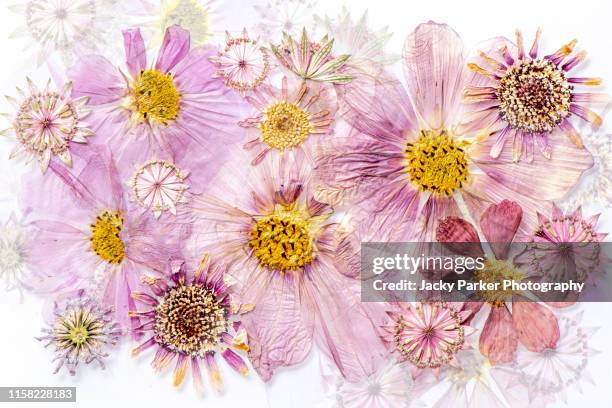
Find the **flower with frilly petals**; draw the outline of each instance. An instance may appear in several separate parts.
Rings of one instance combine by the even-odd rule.
[[[387,31],[387,27],[374,31],[368,27],[368,14],[367,10],[355,22],[345,6],[337,18],[315,16],[317,26],[321,26],[328,35],[334,39],[334,48],[338,53],[351,55],[344,68],[357,70],[370,75],[378,75],[385,67],[394,63],[400,59],[399,55],[390,54],[384,50],[392,34]]]
[[[315,406],[319,408],[407,408],[415,406],[412,392],[413,380],[409,373],[408,364],[391,361],[376,372],[358,382],[349,382],[339,375],[335,367],[322,366],[324,385],[326,392],[325,400]]]
[[[190,49],[190,33],[176,25],[166,29],[165,36],[155,63],[148,65],[144,42],[139,29],[131,29],[123,32],[125,46],[127,71],[117,68],[107,59],[98,55],[84,56],[67,74],[74,82],[73,96],[90,96],[89,106],[93,109],[90,121],[94,130],[105,138],[96,142],[110,146],[123,179],[130,176],[133,165],[150,159],[156,154],[166,154],[175,160],[189,153],[191,149],[198,149],[198,154],[208,157],[210,161],[219,161],[227,145],[242,137],[237,124],[242,104],[240,96],[224,86],[223,79],[212,78],[216,68],[208,59],[217,52],[214,47],[207,46]],[[125,157],[139,153],[139,158],[130,161]]]
[[[215,75],[224,78],[226,86],[236,90],[243,94],[247,91],[252,91],[261,85],[267,78],[270,72],[270,66],[269,57],[267,49],[259,44],[258,40],[250,38],[245,28],[242,35],[237,37],[232,37],[230,33],[226,31],[226,42],[224,48],[220,49],[217,55],[209,58],[216,65],[218,69]]]
[[[334,361],[344,376],[353,382],[374,372],[386,352],[383,344],[374,331],[376,326],[366,305],[360,303],[357,276],[345,260],[345,249],[340,245],[345,233],[338,223],[331,222],[332,208],[314,199],[308,181],[309,166],[303,161],[290,162],[267,160],[255,167],[244,166],[245,154],[238,150],[231,155],[237,161],[228,163],[227,169],[207,193],[194,198],[192,206],[193,242],[192,247],[214,254],[215,258],[229,265],[227,275],[236,281],[235,292],[241,303],[254,305],[254,310],[243,316],[242,320],[249,335],[250,359],[264,381],[269,381],[277,367],[295,365],[306,358],[315,339],[323,352]]]
[[[270,0],[264,5],[255,5],[254,7],[258,15],[258,22],[255,27],[260,36],[270,42],[275,41],[285,32],[291,35],[298,35],[303,27],[311,28],[313,24],[313,12],[318,0]]]
[[[352,204],[351,212],[362,221],[363,234],[372,240],[393,241],[431,242],[439,219],[449,216],[478,217],[488,205],[506,197],[514,197],[526,210],[526,221],[519,232],[526,235],[536,223],[535,214],[547,201],[560,198],[576,183],[582,173],[591,166],[592,161],[589,152],[563,141],[555,145],[555,157],[551,160],[536,159],[528,166],[513,162],[512,157],[503,154],[495,161],[488,155],[492,140],[477,132],[482,128],[478,122],[465,124],[466,107],[462,103],[461,93],[469,72],[466,68],[461,40],[449,26],[431,22],[418,26],[405,42],[403,60],[408,93],[397,79],[387,75],[374,79],[364,75],[337,89],[340,94],[340,112],[355,130],[342,137],[338,135],[323,148],[317,159],[317,197],[330,202],[346,202]],[[546,177],[546,183],[533,183],[542,177]]]
[[[555,314],[542,304],[528,300],[513,290],[486,290],[479,290],[480,297],[490,305],[490,311],[479,339],[479,351],[488,358],[492,364],[505,363],[513,360],[519,341],[529,350],[536,352],[555,347],[559,337],[559,327]],[[523,271],[519,271],[509,258],[510,246],[521,223],[523,211],[517,203],[504,200],[500,203],[490,205],[480,218],[480,228],[493,253],[485,258],[484,269],[477,270],[474,275],[474,280],[489,284],[494,283],[500,285],[505,280],[519,280],[523,277]],[[437,240],[442,243],[481,242],[475,228],[463,219],[451,217],[441,220],[437,233]],[[466,302],[475,315],[482,306],[483,302]],[[485,256],[485,250],[480,246],[473,249],[479,252],[478,256]],[[507,300],[512,302],[512,312],[508,309]]]
[[[85,97],[71,98],[72,83],[68,82],[58,91],[52,89],[50,80],[41,92],[28,77],[28,94],[24,93],[21,89],[16,88],[21,99],[17,100],[11,97],[6,97],[17,110],[13,116],[12,127],[5,130],[1,134],[14,134],[19,143],[11,153],[11,158],[20,153],[25,153],[28,157],[28,161],[35,159],[39,162],[42,172],[45,173],[51,160],[56,157],[68,167],[72,166],[72,156],[70,151],[72,143],[88,143],[86,138],[95,134],[82,122],[91,112],[85,106],[89,98]]]
[[[332,132],[337,106],[333,92],[327,86],[311,82],[290,83],[287,77],[283,77],[281,90],[277,90],[271,87],[264,87],[253,92],[247,99],[257,111],[253,116],[240,122],[240,126],[249,129],[249,138],[256,137],[246,143],[245,148],[249,150],[258,147],[258,151],[252,161],[253,165],[259,164],[270,151],[277,153],[284,157],[286,153],[293,155],[302,153],[311,158],[312,146],[322,137],[329,136]]]
[[[535,148],[546,158],[552,158],[554,144],[561,143],[560,138],[567,138],[580,149],[584,148],[581,136],[570,121],[570,116],[576,116],[598,128],[602,123],[601,117],[583,105],[594,102],[599,103],[609,100],[606,95],[592,92],[582,93],[574,89],[577,85],[595,86],[601,84],[602,79],[570,76],[570,72],[586,59],[586,51],[574,52],[576,40],[571,41],[552,54],[539,57],[540,30],[537,31],[535,40],[529,51],[525,50],[521,31],[516,31],[516,45],[503,38],[493,40],[489,51],[479,53],[479,57],[467,65],[475,73],[465,90],[465,98],[468,103],[475,104],[474,117],[480,117],[485,125],[492,128],[495,140],[488,153],[494,158],[500,157],[507,140],[511,144],[512,156],[515,161],[525,158],[532,162]]]
[[[99,305],[96,299],[86,296],[82,290],[77,293],[76,298],[67,300],[61,308],[58,303],[54,303],[54,315],[51,327],[42,329],[45,335],[37,338],[37,340],[46,342],[45,347],[53,346],[55,354],[54,361],[58,361],[54,373],[58,372],[62,367],[66,367],[71,375],[75,375],[79,364],[88,364],[96,360],[104,370],[104,359],[109,356],[106,349],[115,345],[123,334],[119,326],[113,319],[113,312],[112,307]]]
[[[7,291],[17,288],[28,287],[29,273],[27,266],[27,261],[32,243],[27,231],[27,227],[25,223],[17,218],[15,214],[11,213],[10,217],[3,223],[0,224],[0,279],[5,282]]]
[[[331,54],[333,49],[334,39],[330,40],[326,34],[319,42],[310,41],[308,37],[306,29],[304,27],[299,42],[286,33],[283,33],[283,39],[280,45],[271,44],[271,50],[280,64],[304,80],[308,80],[332,83],[333,84],[344,84],[352,81],[353,76],[343,73],[342,69],[349,59],[351,55],[346,54],[336,57]]]
[[[127,317],[127,311],[134,308],[129,294],[138,283],[138,277],[147,270],[164,271],[169,256],[177,256],[178,229],[164,223],[158,222],[129,205],[108,150],[103,147],[92,146],[88,151],[90,155],[71,172],[51,162],[50,169],[56,177],[44,177],[28,175],[24,182],[21,204],[23,211],[29,214],[29,232],[33,239],[28,258],[28,267],[39,280],[31,282],[32,290],[43,295],[50,295],[71,290],[85,289],[102,304],[114,307],[115,318],[124,328],[138,320]]]
[[[471,314],[470,310],[464,309],[462,303],[428,302],[428,303],[400,304],[397,310],[387,311],[391,321],[383,326],[385,339],[401,361],[408,361],[418,369],[432,368],[436,369],[453,361],[457,352],[463,348],[466,336],[475,331],[466,323]]]
[[[215,358],[218,352],[230,366],[243,375],[247,375],[248,369],[243,358],[233,350],[248,351],[246,332],[237,318],[239,314],[249,311],[248,305],[238,306],[233,302],[229,294],[229,289],[224,279],[224,268],[210,263],[209,256],[204,256],[196,270],[188,275],[183,261],[175,260],[170,261],[169,272],[162,277],[144,276],[142,282],[149,288],[151,293],[133,292],[132,297],[149,308],[145,311],[130,310],[129,315],[140,319],[144,323],[133,330],[140,335],[146,335],[150,337],[132,351],[134,356],[153,346],[157,349],[152,365],[157,370],[161,370],[168,366],[176,357],[177,362],[174,371],[174,386],[179,387],[183,382],[190,366],[194,384],[197,391],[201,393],[203,389],[200,367],[201,361],[205,364],[212,385],[217,392],[222,389],[222,380]]]

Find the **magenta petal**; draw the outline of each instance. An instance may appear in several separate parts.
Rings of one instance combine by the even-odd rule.
[[[190,46],[190,36],[189,32],[176,25],[166,28],[165,35],[160,49],[155,67],[155,69],[164,72],[168,72],[188,54]]]
[[[481,228],[497,259],[501,260],[507,258],[510,245],[521,223],[522,217],[522,208],[516,203],[508,200],[504,200],[500,203],[490,205],[481,216],[480,223]]]
[[[514,353],[518,345],[518,338],[511,314],[505,305],[500,306],[492,306],[488,317],[479,339],[479,350],[484,356],[488,357],[492,364],[509,362],[513,359]]]
[[[130,72],[133,77],[138,77],[141,71],[146,68],[146,51],[143,39],[139,28],[134,29],[123,30],[124,45],[126,57],[126,63]]]
[[[242,357],[237,354],[233,351],[228,348],[223,351],[222,355],[226,362],[235,370],[244,375],[248,374],[248,369]]]
[[[543,306],[525,299],[524,301],[514,301],[512,305],[512,316],[520,341],[529,350],[535,352],[541,352],[546,349],[555,348],[560,336],[559,326],[556,318],[550,310]]]

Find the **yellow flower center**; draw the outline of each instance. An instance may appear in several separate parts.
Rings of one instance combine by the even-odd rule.
[[[180,95],[173,82],[171,75],[155,70],[147,70],[142,72],[134,85],[134,103],[137,110],[143,120],[154,120],[165,125],[170,121],[176,120],[179,110]]]
[[[162,28],[161,33],[168,27],[174,25],[179,25],[190,32],[191,41],[196,45],[201,45],[206,43],[209,36],[209,10],[197,0],[175,0],[170,2],[162,12],[162,19],[161,17]]]
[[[492,305],[499,306],[503,305],[506,301],[510,301],[512,297],[516,292],[510,288],[503,290],[503,284],[505,280],[513,280],[518,283],[524,279],[524,274],[516,269],[511,261],[505,260],[494,260],[487,259],[483,269],[475,271],[473,280],[476,282],[481,282],[485,284],[493,284],[497,283],[497,289],[485,289],[479,291],[481,298]]]
[[[500,103],[501,117],[510,124],[513,128],[535,133],[550,132],[559,125],[564,118],[569,115],[572,87],[568,82],[562,70],[557,67],[554,63],[546,59],[524,61],[510,69],[499,82],[497,93]]]
[[[123,225],[123,218],[117,211],[105,211],[96,217],[96,222],[91,225],[91,236],[90,240],[92,250],[102,259],[111,264],[115,263],[118,264],[122,262],[125,256],[125,247],[123,242],[120,237],[120,233]]]
[[[309,115],[295,103],[279,102],[268,107],[266,111],[266,119],[260,123],[260,127],[263,141],[273,148],[281,150],[301,145],[308,137],[312,130],[312,126],[309,119]]]
[[[468,158],[464,148],[467,142],[458,142],[445,131],[422,130],[418,138],[415,142],[407,144],[405,151],[407,162],[407,170],[411,182],[415,184],[422,191],[430,191],[434,193],[450,195],[457,189],[461,188],[468,177]]]
[[[83,345],[88,341],[89,337],[89,331],[84,325],[80,324],[71,328],[68,335],[69,339],[74,345],[79,346]]]
[[[281,209],[256,221],[250,232],[249,246],[253,249],[253,253],[261,266],[283,272],[290,270],[294,271],[312,262],[313,258],[313,244],[307,222],[301,214],[294,210]]]

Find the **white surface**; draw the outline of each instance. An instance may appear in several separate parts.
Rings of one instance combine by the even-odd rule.
[[[28,296],[21,302],[18,292],[1,293],[0,298],[0,386],[78,386],[78,407],[106,407],[110,404],[145,407],[201,406],[216,407],[313,407],[322,397],[321,377],[317,353],[313,353],[306,362],[295,368],[278,371],[276,378],[268,385],[264,385],[253,371],[247,380],[235,374],[224,364],[220,364],[227,389],[222,396],[215,395],[208,386],[204,399],[198,399],[189,381],[178,391],[171,386],[170,371],[158,376],[150,367],[151,353],[145,353],[137,359],[130,357],[131,344],[128,339],[108,363],[107,371],[93,369],[82,372],[80,377],[71,378],[65,374],[52,376],[51,351],[45,350],[35,338],[41,327],[41,300]],[[390,50],[399,54],[405,38],[418,23],[430,20],[449,23],[462,36],[467,48],[496,35],[512,36],[515,28],[521,28],[529,44],[538,26],[544,28],[542,49],[552,51],[572,38],[578,38],[580,46],[589,52],[589,65],[586,72],[612,81],[612,58],[610,51],[612,32],[612,3],[605,1],[485,1],[400,1],[378,0],[374,2],[355,0],[349,2],[321,1],[316,10],[335,16],[345,3],[355,18],[368,7],[372,29],[387,25],[394,34],[389,45]],[[586,311],[583,324],[601,327],[592,340],[592,346],[601,352],[589,361],[589,371],[596,384],[584,386],[582,395],[575,390],[569,393],[568,406],[612,407],[609,388],[612,383],[612,351],[609,345],[612,338],[612,304],[590,304],[578,307]],[[30,59],[26,60],[23,47],[30,42],[7,40],[9,33],[23,22],[3,7],[0,11],[1,64],[0,73],[2,94],[14,94],[14,85],[24,85],[26,74],[41,81],[49,76],[44,66],[36,70]],[[235,0],[219,3],[231,17],[229,29],[233,31],[257,23],[256,15],[247,2]],[[21,164],[6,162],[12,141],[1,141],[0,145],[2,197],[7,184],[12,178],[11,172],[20,172]],[[16,205],[11,199],[0,202],[0,217],[4,220]],[[609,211],[602,216],[600,230],[612,232],[612,215]],[[588,215],[600,208],[584,208]],[[4,101],[0,105],[1,112],[8,110]],[[222,31],[226,27],[214,27]],[[606,126],[612,131],[612,123]]]

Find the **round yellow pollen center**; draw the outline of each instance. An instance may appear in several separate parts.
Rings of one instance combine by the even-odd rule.
[[[497,283],[498,289],[484,290],[479,291],[481,298],[492,305],[499,306],[503,305],[506,301],[510,301],[512,297],[516,292],[511,289],[503,289],[503,284],[505,280],[513,280],[518,283],[524,279],[524,274],[516,269],[511,261],[503,260],[493,260],[487,259],[483,269],[477,270],[474,274],[474,282],[480,281],[485,284]]]
[[[405,151],[407,162],[407,172],[411,181],[422,191],[428,191],[439,194],[451,195],[457,189],[461,188],[468,177],[468,157],[464,150],[465,143],[458,142],[445,131],[422,130],[417,140],[407,144]]]
[[[260,124],[261,134],[264,142],[273,148],[281,150],[301,145],[308,137],[312,130],[312,126],[309,119],[309,115],[295,103],[279,102],[268,107],[266,111],[266,118]]]
[[[143,120],[154,120],[165,125],[170,121],[176,120],[179,110],[180,95],[173,82],[171,75],[155,70],[142,71],[133,88],[134,96],[134,104],[138,112]]]
[[[125,247],[123,242],[120,237],[120,233],[123,225],[123,218],[117,211],[105,211],[96,217],[96,222],[91,225],[91,236],[90,240],[92,250],[102,259],[111,264],[118,264],[122,262],[125,256]]]
[[[557,67],[554,63],[546,59],[539,59],[530,61],[525,61],[511,68],[500,81],[497,90],[497,95],[499,99],[501,117],[510,124],[513,128],[532,133],[550,132],[559,125],[564,118],[569,115],[572,87],[568,82],[562,70]]]
[[[294,271],[312,262],[313,258],[313,244],[307,223],[301,215],[295,211],[278,210],[273,213],[256,221],[250,232],[249,246],[253,249],[254,256],[258,259],[261,266],[283,272],[290,270]]]

